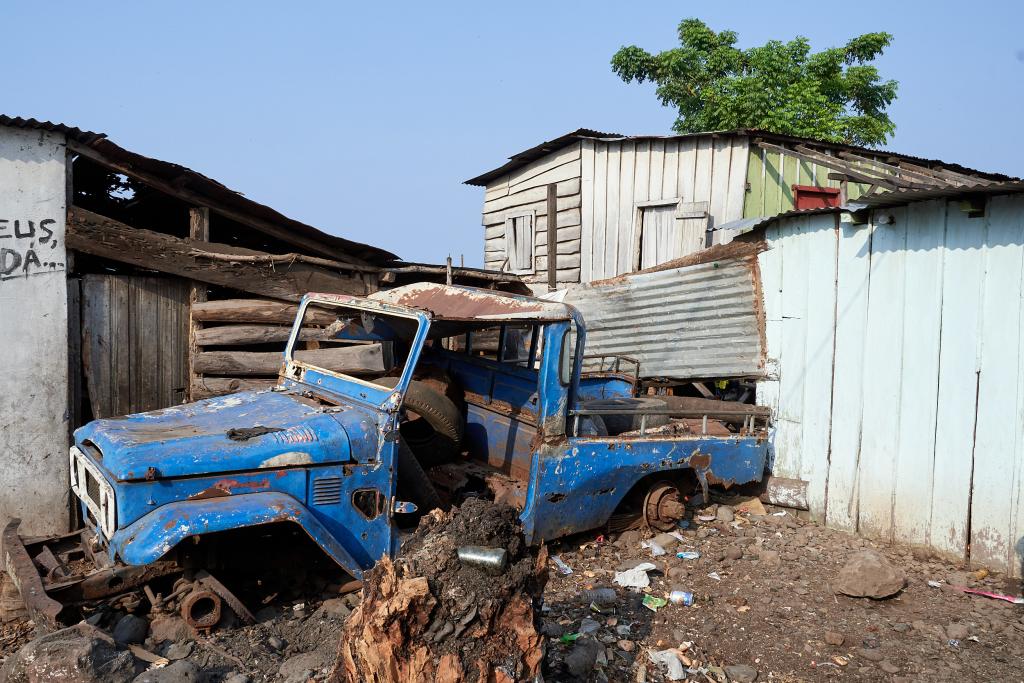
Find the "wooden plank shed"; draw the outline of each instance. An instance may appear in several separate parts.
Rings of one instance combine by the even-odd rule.
[[[0,390],[0,518],[21,517],[23,534],[38,535],[65,532],[74,521],[69,499],[67,452],[71,431],[91,419],[165,407],[198,398],[273,384],[297,301],[309,290],[362,295],[415,280],[437,280],[524,291],[516,275],[404,262],[383,249],[333,235],[290,218],[186,167],[127,151],[104,136],[62,124],[0,116],[0,340],[6,360]],[[314,319],[300,337],[304,350],[339,370],[363,364],[367,354],[337,349]]]
[[[946,162],[747,129],[671,136],[630,136],[580,129],[511,156],[509,162],[465,182],[485,188],[482,215],[485,267],[519,274],[537,292],[610,278],[660,265],[730,238],[729,225],[738,221],[775,215],[797,208],[836,206],[866,194],[896,190],[922,189],[1007,180],[1006,176],[977,171]],[[553,215],[556,228],[548,230]]]

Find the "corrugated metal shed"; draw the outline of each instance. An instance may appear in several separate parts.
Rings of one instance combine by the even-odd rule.
[[[832,526],[891,542],[928,546],[946,555],[1018,576],[1024,572],[1024,368],[1021,357],[1024,303],[1024,182],[947,191],[891,193],[870,199],[873,209],[866,224],[841,221],[839,216],[806,213],[773,219],[764,231],[768,249],[761,254],[769,376],[758,385],[758,403],[774,408],[773,474],[807,480],[810,511]],[[987,199],[984,213],[959,202],[981,195]]]
[[[756,245],[743,245],[749,253],[673,268],[665,268],[624,276],[568,291],[564,300],[581,310],[587,325],[587,355],[618,354],[640,360],[641,376],[651,378],[696,379],[761,375],[763,371],[761,310],[756,271]]]

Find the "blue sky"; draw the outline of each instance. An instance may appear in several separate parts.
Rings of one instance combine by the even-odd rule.
[[[652,87],[622,84],[609,70],[609,59],[618,46],[634,43],[653,51],[675,46],[675,27],[682,17],[699,17],[718,30],[735,29],[743,47],[802,34],[819,50],[864,32],[884,30],[895,34],[895,42],[878,62],[884,77],[900,81],[899,98],[890,111],[899,129],[888,147],[908,154],[945,159],[978,168],[1024,176],[1024,145],[1020,134],[1024,100],[1024,2],[897,2],[841,4],[708,2],[332,3],[195,2],[159,3],[14,3],[4,8],[4,69],[0,78],[3,113],[54,120],[101,132],[134,151],[184,164],[288,215],[334,233],[387,248],[410,260],[440,262],[449,253],[473,266],[482,263],[481,189],[463,186],[461,181],[501,164],[508,155],[578,127],[633,134],[668,133],[675,114],[655,101]]]

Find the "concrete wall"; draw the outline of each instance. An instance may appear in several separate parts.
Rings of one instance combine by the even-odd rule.
[[[20,516],[22,534],[34,535],[68,531],[68,350],[65,230],[65,138],[61,134],[0,127],[0,345],[3,371],[0,375],[0,520]]]
[[[1021,351],[1024,328],[1024,194],[989,198],[983,216],[966,213],[957,199],[928,201],[874,211],[868,224],[855,225],[832,214],[781,219],[766,230],[768,249],[760,255],[766,318],[766,339],[770,378],[758,385],[758,402],[775,408],[774,474],[807,480],[810,510],[832,526],[884,540],[930,547],[944,554],[1018,576],[1024,574],[1024,364]]]

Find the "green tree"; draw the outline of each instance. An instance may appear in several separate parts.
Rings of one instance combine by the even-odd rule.
[[[877,68],[870,63],[892,42],[889,33],[868,33],[852,39],[844,46],[812,53],[808,39],[799,36],[787,43],[772,40],[760,47],[737,49],[737,34],[732,31],[715,32],[698,19],[684,19],[678,26],[679,47],[652,54],[637,46],[621,47],[611,59],[612,70],[626,82],[655,82],[661,103],[679,109],[673,130],[683,133],[742,128],[751,128],[847,144],[870,145],[883,144],[896,128],[885,110],[896,97],[897,81],[881,81]]]

